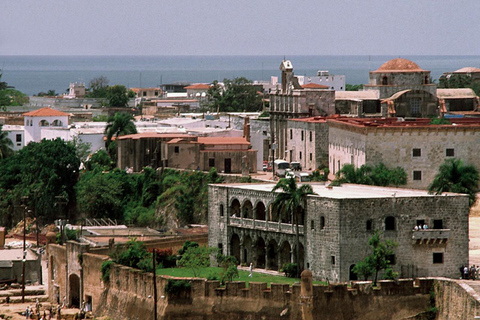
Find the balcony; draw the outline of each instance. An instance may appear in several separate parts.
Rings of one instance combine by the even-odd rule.
[[[295,234],[295,225],[288,223],[282,223],[271,221],[257,220],[244,218],[234,217],[229,217],[229,226],[236,226],[249,229],[253,229],[291,234]],[[299,234],[304,235],[304,226],[299,224]]]
[[[414,244],[437,244],[446,243],[450,235],[450,229],[429,229],[425,230],[412,231],[412,239]]]

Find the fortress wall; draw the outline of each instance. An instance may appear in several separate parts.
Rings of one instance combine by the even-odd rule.
[[[437,320],[449,320],[474,319],[476,316],[480,316],[480,296],[471,287],[450,279],[435,279],[434,288],[436,303],[438,307]]]

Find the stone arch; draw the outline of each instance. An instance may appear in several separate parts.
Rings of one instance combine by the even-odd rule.
[[[292,251],[290,243],[288,241],[284,241],[281,246],[280,249],[280,267],[283,267],[284,264],[292,262],[291,257],[292,259],[291,255]]]
[[[241,208],[240,201],[237,199],[233,199],[231,203],[230,210],[233,218],[234,217],[240,217],[241,212]]]
[[[354,272],[353,271],[354,266],[355,268],[355,264],[351,264],[353,265],[350,265],[349,272],[349,280],[354,281],[358,280],[358,275]]]
[[[251,244],[253,243],[252,238],[248,235],[247,234],[244,238],[243,243],[243,251],[244,249],[243,255],[244,261],[242,261],[248,265],[251,263],[253,263],[253,254],[252,256],[254,246]]]
[[[69,277],[69,307],[75,308],[79,308],[80,306],[80,278],[79,276],[75,274],[71,274]]]
[[[279,216],[279,210],[274,205],[273,207],[273,203],[270,203],[269,206],[269,215],[268,219],[269,221],[278,222],[280,217]]]
[[[57,119],[55,120],[51,123],[51,126],[63,126],[63,122],[60,120]]]
[[[264,221],[265,219],[266,221],[266,208],[262,201],[260,201],[256,204],[255,209],[255,219]]]
[[[261,237],[259,237],[256,242],[256,246],[255,244],[256,250],[256,267],[259,268],[265,268],[266,258],[265,260],[266,252],[266,247],[264,239]]]
[[[235,257],[236,258],[238,263],[240,263],[240,237],[237,235],[239,234],[234,233],[231,238],[230,243],[230,255]]]
[[[271,270],[277,270],[279,269],[278,264],[278,245],[276,240],[271,238],[268,242],[267,251],[267,268]]]
[[[250,200],[245,200],[242,206],[242,217],[245,218],[249,219],[253,219],[253,206]]]
[[[40,121],[39,122],[39,126],[44,127],[49,126],[49,122],[46,120],[42,120]]]

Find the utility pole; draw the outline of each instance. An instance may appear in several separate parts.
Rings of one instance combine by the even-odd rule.
[[[153,295],[154,301],[154,320],[157,320],[157,294],[156,275],[156,250],[157,249],[153,248],[153,285],[154,291]]]
[[[28,197],[23,197],[24,202],[23,219],[23,249],[22,270],[22,303],[26,302],[25,301],[25,268],[27,252],[26,249],[26,219],[28,208],[27,204]]]

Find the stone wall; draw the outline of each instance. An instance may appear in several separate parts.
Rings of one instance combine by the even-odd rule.
[[[315,120],[310,117],[308,121],[294,120],[289,120],[287,126],[288,126],[287,149],[289,156],[285,159],[290,162],[295,161],[300,162],[303,170],[314,170],[323,165],[328,165],[328,153],[329,135],[328,126],[325,120]]]
[[[436,305],[438,309],[436,320],[452,320],[475,319],[480,315],[480,296],[469,285],[449,279],[436,279],[434,283],[434,288]]]

